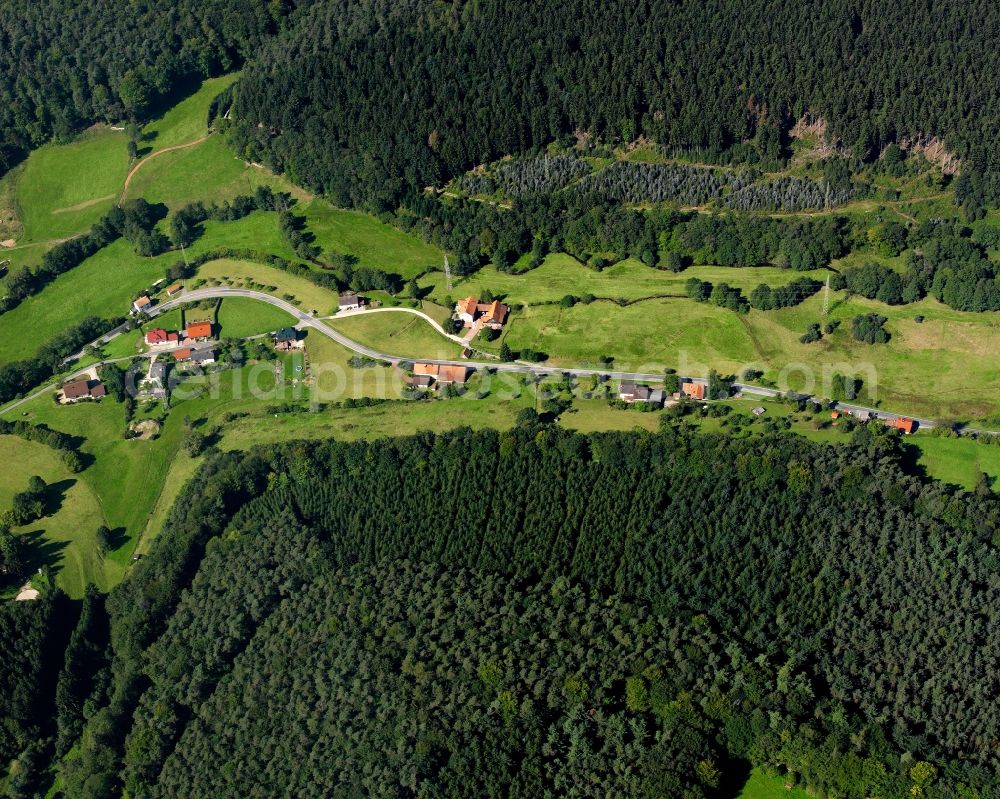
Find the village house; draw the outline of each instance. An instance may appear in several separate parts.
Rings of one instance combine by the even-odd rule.
[[[180,335],[176,332],[170,331],[160,328],[156,328],[145,332],[145,341],[147,345],[154,348],[167,346],[178,343]]]
[[[509,307],[495,300],[489,303],[481,303],[476,297],[468,297],[456,303],[455,310],[456,317],[461,320],[467,329],[475,326],[499,329],[503,326],[509,313]]]
[[[436,382],[441,385],[454,383],[463,384],[467,381],[470,371],[469,367],[458,365],[436,364],[419,362],[414,364],[414,377],[425,377]],[[430,386],[430,381],[425,384]]]
[[[688,398],[696,400],[704,400],[706,396],[706,387],[704,383],[687,381],[681,384],[681,395]]]
[[[663,390],[655,389],[645,385],[639,385],[633,382],[621,382],[619,389],[619,399],[627,403],[642,402],[652,405],[661,406],[664,399]]]
[[[178,283],[172,285],[166,289],[166,293],[168,297],[172,297],[179,293],[183,290],[183,285]]]
[[[212,322],[207,321],[199,321],[188,324],[185,330],[185,339],[193,341],[205,340],[211,337],[212,333]]]
[[[410,385],[415,388],[429,388],[433,381],[432,376],[424,374],[415,374],[410,379]]]
[[[193,351],[189,348],[176,349],[173,353],[174,360],[179,363],[189,361]]]
[[[152,303],[150,299],[146,294],[136,299],[132,304],[132,308],[135,313],[142,313],[147,311],[152,308]]]
[[[304,342],[299,339],[299,331],[292,327],[286,327],[274,332],[273,339],[274,346],[277,351],[288,351],[304,347]]]
[[[907,435],[912,434],[915,430],[917,425],[915,420],[911,418],[901,417],[884,420],[886,425],[902,432]]]
[[[84,399],[100,399],[106,395],[106,390],[102,383],[96,380],[92,381],[85,379],[82,379],[65,383],[62,388],[62,402],[75,402]]]
[[[361,307],[364,303],[363,298],[360,298],[356,292],[347,292],[339,296],[338,309],[340,311],[355,310]]]
[[[203,366],[214,363],[216,360],[214,350],[210,348],[206,348],[193,351],[190,358],[190,363],[199,366]]]

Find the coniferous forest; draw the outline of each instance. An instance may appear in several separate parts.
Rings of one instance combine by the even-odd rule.
[[[58,649],[46,661],[57,690],[42,690],[5,658],[0,676],[16,701],[4,706],[5,722],[28,720],[31,740],[11,739],[6,756],[20,757],[30,784],[34,740],[54,740],[67,757],[58,768],[66,797],[157,796],[574,796],[723,797],[736,792],[753,765],[828,795],[847,797],[996,797],[998,755],[997,545],[1000,508],[993,497],[957,492],[904,474],[905,448],[896,434],[860,428],[850,445],[820,446],[792,436],[736,439],[667,428],[661,434],[577,434],[540,423],[530,413],[509,433],[459,431],[364,443],[301,443],[212,457],[182,495],[152,552],[104,602],[90,595],[61,658]],[[46,605],[3,611],[43,616]],[[44,650],[44,635],[24,636]]]
[[[1000,11],[991,3],[813,2],[772,3],[765,0],[695,3],[666,0],[557,2],[486,0],[478,3],[356,0],[347,3],[321,2],[309,6],[249,64],[236,95],[235,115],[246,154],[288,171],[293,179],[349,204],[394,208],[406,194],[447,180],[478,164],[559,141],[631,141],[643,135],[671,149],[695,149],[702,160],[772,164],[781,159],[791,126],[807,113],[822,117],[856,158],[871,159],[890,143],[938,135],[963,161],[963,200],[1000,197],[1000,161],[991,142],[997,128]]]

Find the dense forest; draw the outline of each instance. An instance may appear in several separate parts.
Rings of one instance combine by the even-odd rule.
[[[903,473],[906,451],[897,434],[859,427],[850,445],[820,446],[792,436],[743,439],[696,435],[668,426],[661,434],[577,434],[542,424],[528,411],[515,429],[353,443],[294,443],[246,453],[215,454],[183,492],[152,551],[102,605],[91,598],[73,635],[50,734],[67,757],[58,767],[65,797],[160,796],[272,796],[284,785],[296,796],[732,796],[752,765],[775,770],[818,791],[843,797],[998,797],[997,696],[1000,506],[990,493],[966,494]],[[29,717],[54,701],[42,692],[17,713]]]
[[[0,176],[30,150],[53,136],[62,140],[95,121],[117,123],[129,118],[142,119],[161,101],[189,80],[234,70],[284,23],[285,17],[305,0],[282,0],[265,4],[246,0],[180,0],[168,4],[139,0],[124,5],[107,0],[79,3],[66,0],[8,0],[0,17],[0,94]]]
[[[393,209],[404,196],[506,155],[536,150],[554,141],[586,147],[589,142],[628,143],[643,135],[672,150],[695,149],[703,160],[771,165],[782,162],[790,129],[805,114],[820,115],[854,158],[873,160],[888,144],[938,135],[963,161],[962,201],[974,207],[1000,196],[1000,158],[991,144],[997,126],[1000,11],[984,0],[962,5],[841,0],[784,4],[779,14],[768,0],[696,3],[667,0],[556,2],[489,0],[473,3],[431,3],[424,0],[320,2],[305,10],[249,64],[235,97],[239,144],[253,158],[288,171],[295,181],[327,193],[341,203]]]

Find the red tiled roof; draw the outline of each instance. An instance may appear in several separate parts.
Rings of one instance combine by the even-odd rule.
[[[916,424],[914,419],[903,417],[893,419],[889,423],[891,426],[907,434],[911,434],[914,430]]]
[[[94,386],[89,391],[90,396],[94,398],[100,398],[106,396],[106,388],[99,382]]]
[[[691,398],[700,400],[705,398],[705,385],[701,383],[687,382],[682,385],[682,393]]]
[[[186,338],[201,338],[210,337],[212,333],[212,324],[208,321],[190,322],[185,331]]]
[[[498,301],[494,301],[486,306],[481,321],[485,323],[493,321],[502,326],[504,322],[509,310],[507,306]]]
[[[439,383],[465,383],[468,377],[469,368],[464,366],[456,365],[440,365],[437,377]]]
[[[414,364],[414,368],[413,370],[415,375],[426,375],[436,377],[439,372],[439,367],[437,364],[423,363],[418,362]]]
[[[459,301],[456,307],[457,311],[461,314],[466,314],[474,316],[476,312],[478,304],[477,298],[471,296]]]
[[[161,328],[157,328],[149,331],[145,334],[145,340],[147,344],[155,344],[170,343],[178,341],[179,337],[176,332],[169,332]]]
[[[191,350],[186,348],[182,349],[174,350],[173,355],[176,361],[188,360],[191,356]]]

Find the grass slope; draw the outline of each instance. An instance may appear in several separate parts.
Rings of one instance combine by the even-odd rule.
[[[281,310],[265,303],[251,299],[234,297],[225,299],[220,303],[217,319],[219,327],[219,336],[223,338],[243,338],[270,332],[286,326],[293,325],[296,321],[292,316]]]
[[[359,267],[371,267],[410,278],[431,269],[443,269],[444,253],[436,247],[388,225],[369,215],[360,212],[335,208],[323,199],[314,199],[295,210],[305,215],[307,229],[316,236],[316,242],[327,253],[334,252],[353,255],[357,258]]]
[[[412,358],[437,359],[453,359],[461,356],[462,347],[443,336],[417,315],[401,311],[386,311],[332,319],[327,321],[328,326],[343,333],[355,341],[391,355]]]
[[[512,303],[536,303],[554,302],[570,294],[578,297],[589,293],[597,297],[630,300],[666,295],[685,297],[685,282],[693,277],[715,283],[725,282],[734,287],[742,289],[746,295],[762,282],[776,288],[804,275],[825,281],[827,271],[796,272],[774,267],[736,268],[713,266],[696,266],[677,273],[652,268],[635,259],[627,259],[601,271],[588,268],[567,253],[549,254],[539,267],[519,275],[500,272],[491,265],[468,277],[453,282],[453,290],[447,291],[444,273],[430,274],[420,284],[431,287],[430,297],[440,300],[450,294],[454,300],[468,295],[481,296],[486,289]]]
[[[35,150],[15,177],[15,199],[24,234],[18,243],[25,244],[64,238],[83,232],[111,207],[128,170],[128,162],[125,133],[105,127],[94,127],[69,144],[49,144]]]
[[[85,261],[79,266],[60,276],[40,293],[28,299],[12,311],[0,316],[0,364],[30,356],[40,344],[88,315],[108,317],[126,314],[132,297],[163,276],[165,268],[180,258],[180,253],[168,252],[154,258],[137,257],[126,240],[118,240]],[[223,246],[246,248],[258,246],[265,250],[289,257],[292,253],[278,231],[276,214],[257,212],[237,222],[210,222],[205,224],[205,232],[188,250],[189,257]],[[276,275],[283,274],[277,270],[261,267]],[[29,330],[33,333],[27,343],[24,333]]]
[[[102,506],[89,484],[79,475],[70,473],[53,450],[41,444],[10,436],[0,436],[0,458],[6,464],[17,464],[17,469],[0,469],[0,507],[8,507],[14,493],[25,490],[30,476],[38,475],[52,487],[50,491],[52,506],[42,519],[12,531],[24,537],[31,572],[45,563],[50,565],[57,576],[57,584],[72,597],[80,598],[87,582],[95,582],[100,588],[109,589],[120,576],[121,570],[113,563],[108,564],[98,555],[95,532],[103,522]]]
[[[219,77],[205,80],[194,93],[170,108],[161,116],[145,125],[142,131],[142,146],[154,152],[170,146],[187,143],[198,139],[207,132],[207,116],[211,101],[240,77],[238,71]]]

